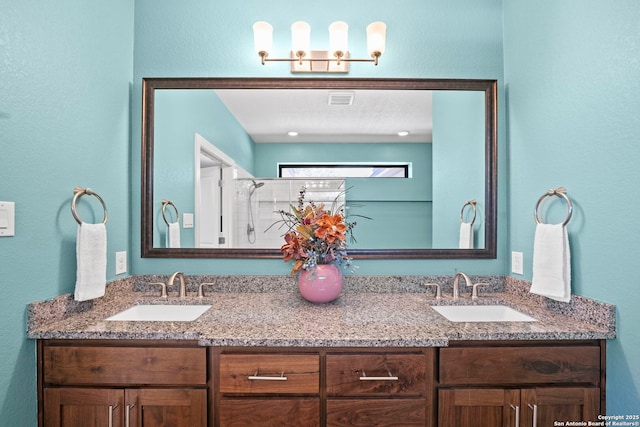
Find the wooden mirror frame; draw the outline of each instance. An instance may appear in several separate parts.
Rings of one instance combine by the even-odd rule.
[[[142,258],[282,258],[279,249],[220,248],[153,248],[154,144],[154,108],[155,90],[170,89],[319,89],[356,90],[360,89],[377,90],[438,90],[483,91],[485,103],[485,215],[485,248],[478,249],[348,249],[349,256],[357,259],[496,259],[497,246],[497,80],[457,79],[379,79],[305,78],[143,78],[142,131],[141,254]]]

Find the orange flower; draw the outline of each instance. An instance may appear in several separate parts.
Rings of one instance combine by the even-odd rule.
[[[284,256],[284,261],[287,262],[292,259],[298,259],[306,255],[299,239],[295,232],[292,231],[285,234],[284,238],[286,242],[280,249]]]
[[[315,236],[332,244],[337,239],[342,241],[345,240],[345,232],[347,228],[343,221],[342,215],[338,214],[333,215],[323,214],[322,218],[321,218],[315,222],[318,227],[315,231]]]

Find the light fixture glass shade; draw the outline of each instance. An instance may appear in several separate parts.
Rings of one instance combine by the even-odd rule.
[[[310,33],[311,29],[309,24],[303,21],[298,21],[291,25],[292,37],[292,51],[296,54],[299,52],[304,52],[305,55],[308,55],[310,50]]]
[[[379,22],[374,22],[368,25],[366,29],[367,35],[367,44],[368,52],[370,56],[378,56],[384,53],[386,45],[386,24],[378,21]]]
[[[254,45],[256,53],[260,54],[262,52],[270,53],[272,49],[272,43],[273,27],[267,22],[263,21],[259,21],[253,24],[254,38]]]
[[[348,23],[341,21],[337,21],[332,23],[329,27],[330,49],[330,53],[335,56],[344,56],[348,50]],[[340,55],[336,55],[337,52],[340,52]]]

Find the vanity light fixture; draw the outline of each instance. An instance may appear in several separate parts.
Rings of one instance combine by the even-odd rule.
[[[254,37],[254,45],[263,66],[267,62],[291,62],[291,73],[313,72],[336,73],[347,73],[349,69],[348,62],[373,62],[377,67],[380,56],[384,53],[386,45],[386,24],[382,22],[373,22],[366,27],[367,39],[367,48],[370,58],[366,59],[350,58],[348,47],[348,24],[342,21],[336,21],[329,26],[329,50],[310,50],[310,38],[311,28],[309,24],[303,21],[297,21],[291,26],[292,38],[292,44],[290,58],[269,58],[273,45],[273,27],[265,21],[258,21],[253,25]]]

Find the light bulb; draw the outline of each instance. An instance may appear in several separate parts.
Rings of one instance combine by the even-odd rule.
[[[384,53],[386,45],[386,25],[382,22],[373,22],[367,26],[366,33],[367,31],[367,46],[370,57],[377,57]]]
[[[263,52],[267,54],[272,51],[272,41],[273,27],[267,22],[263,21],[259,21],[253,24],[254,38],[254,46],[256,53],[262,55]]]
[[[292,50],[296,56],[301,57],[307,56],[309,54],[310,46],[310,25],[303,21],[298,21],[293,24],[291,28],[292,34]]]
[[[332,23],[329,27],[330,45],[330,53],[337,58],[341,58],[345,56],[348,51],[348,24],[342,21],[337,21]]]

